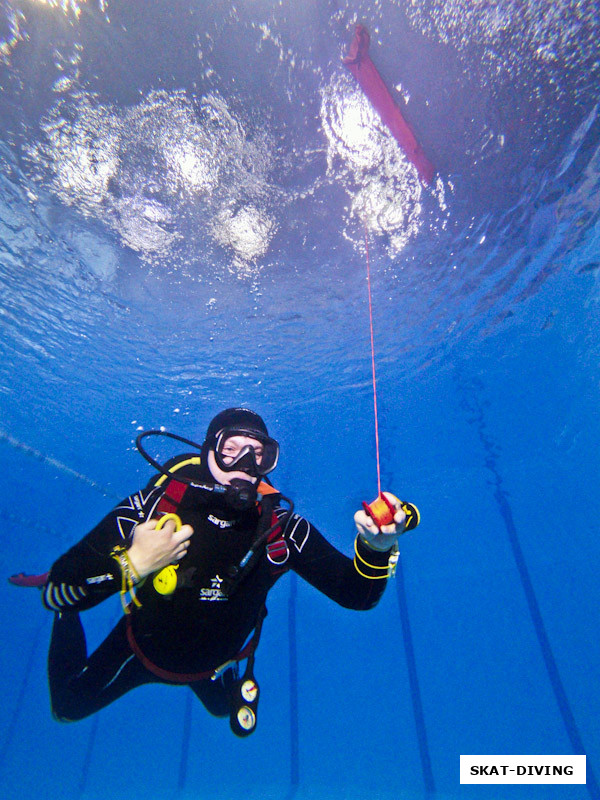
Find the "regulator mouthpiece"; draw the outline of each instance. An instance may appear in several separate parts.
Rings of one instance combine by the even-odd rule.
[[[226,487],[225,497],[228,505],[235,510],[240,511],[248,510],[256,504],[258,497],[257,489],[255,485],[248,482],[242,479],[232,479],[231,484]]]

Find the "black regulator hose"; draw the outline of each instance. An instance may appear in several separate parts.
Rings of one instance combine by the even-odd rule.
[[[141,433],[137,437],[135,443],[137,449],[144,459],[159,472],[163,475],[170,478],[177,478],[178,481],[192,485],[199,485],[190,479],[175,474],[166,469],[151,456],[142,445],[142,440],[149,436],[163,436],[184,443],[201,452],[202,445],[180,436],[163,430],[152,429]]]

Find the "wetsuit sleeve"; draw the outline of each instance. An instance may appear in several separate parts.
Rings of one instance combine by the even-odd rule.
[[[311,523],[301,516],[294,514],[285,530],[285,536],[290,554],[290,567],[310,584],[342,606],[350,609],[365,610],[372,608],[377,604],[385,588],[389,571],[388,566],[390,552],[379,552],[371,550],[357,536],[354,544],[355,552],[354,559],[349,558],[333,547]]]
[[[148,519],[162,494],[160,490],[144,490],[128,497],[111,511],[102,521],[79,542],[72,547],[53,564],[46,584],[42,593],[42,603],[50,610],[57,611],[69,609],[84,610],[92,607],[121,589],[122,583],[121,567],[111,555],[113,548],[119,545],[127,547],[130,542],[135,525]]]

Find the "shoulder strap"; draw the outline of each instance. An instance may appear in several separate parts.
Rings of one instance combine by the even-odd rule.
[[[154,488],[164,488],[164,493],[160,500],[156,509],[160,513],[176,513],[179,506],[188,487],[188,484],[163,474],[159,474],[148,484]],[[173,458],[164,465],[169,471],[174,473],[183,468],[191,466],[197,466],[201,464],[201,460],[199,456],[191,455],[183,455]]]

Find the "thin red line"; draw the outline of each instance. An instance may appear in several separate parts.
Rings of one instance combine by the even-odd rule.
[[[364,226],[365,232],[368,294],[371,350],[372,376],[373,391],[374,411],[377,473],[378,497],[381,493],[381,482],[380,465],[379,442],[378,418],[376,379],[374,338],[372,301],[370,271],[370,260],[367,227],[366,222]]]

